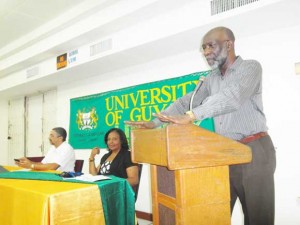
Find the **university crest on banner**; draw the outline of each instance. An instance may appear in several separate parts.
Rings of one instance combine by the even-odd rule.
[[[79,130],[83,130],[90,129],[88,130],[96,129],[98,124],[98,117],[96,107],[93,107],[89,110],[84,109],[86,108],[80,109],[78,109],[76,116],[76,121]]]
[[[153,114],[163,111],[166,108],[173,102],[189,92],[193,91],[198,81],[200,76],[206,76],[208,71],[203,72],[199,72],[179,77],[135,86],[93,95],[76,98],[70,100],[70,119],[69,142],[76,149],[90,149],[96,146],[102,148],[106,148],[104,141],[104,136],[107,131],[112,128],[117,127],[124,131],[128,139],[130,138],[130,127],[124,124],[124,120],[139,121],[151,121],[153,118]],[[197,123],[197,125],[212,131],[214,130],[213,119],[207,119]]]

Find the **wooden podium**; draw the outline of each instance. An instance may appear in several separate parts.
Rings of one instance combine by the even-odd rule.
[[[180,125],[172,124],[163,128],[155,129],[136,129],[131,131],[131,148],[133,161],[141,163],[147,163],[151,164],[151,175],[153,218],[153,225],[229,225],[231,220],[230,205],[229,172],[229,165],[236,164],[246,163],[251,161],[252,157],[250,149],[245,145],[201,128],[193,124],[185,125]]]

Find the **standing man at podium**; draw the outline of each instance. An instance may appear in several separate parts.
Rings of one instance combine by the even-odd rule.
[[[200,80],[197,85],[194,91],[178,99],[165,110],[156,114],[156,118],[150,122],[142,121],[137,122],[127,121],[124,123],[139,128],[146,128],[151,129],[159,126],[164,123],[188,124],[198,120],[202,120],[208,118],[214,118],[215,132],[221,135],[238,141],[247,145],[252,149],[252,162],[247,164],[235,165],[230,166],[231,213],[238,197],[243,207],[245,225],[274,225],[275,200],[274,193],[274,174],[276,166],[276,161],[275,150],[271,139],[267,132],[266,119],[263,111],[262,96],[262,68],[259,62],[252,60],[245,60],[235,54],[235,38],[233,32],[229,29],[225,27],[216,27],[206,33],[202,41],[201,50],[212,70],[204,81]]]

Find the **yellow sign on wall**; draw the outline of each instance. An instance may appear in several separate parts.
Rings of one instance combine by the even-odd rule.
[[[57,57],[57,70],[58,70],[67,66],[67,53],[65,53]]]

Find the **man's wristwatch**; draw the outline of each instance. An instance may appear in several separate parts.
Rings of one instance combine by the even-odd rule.
[[[194,122],[194,120],[196,120],[194,113],[191,111],[186,111],[188,112],[184,113],[190,117],[192,122]]]

